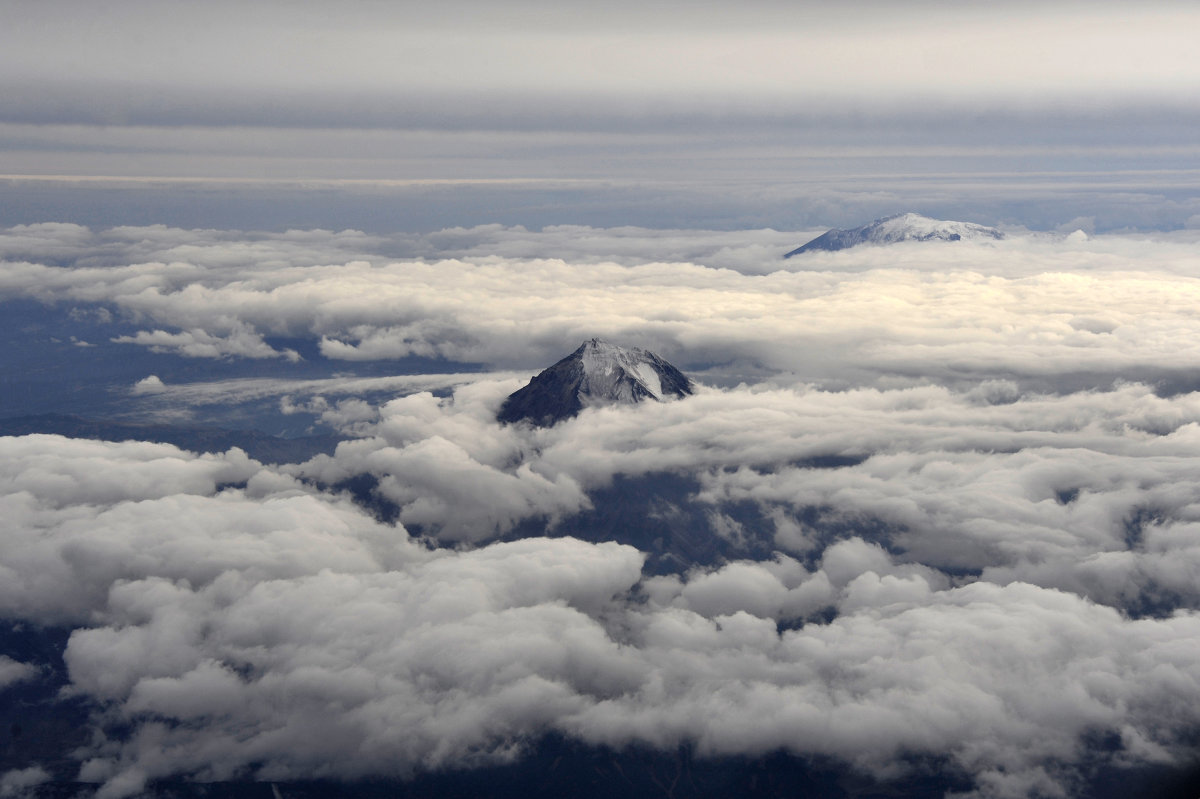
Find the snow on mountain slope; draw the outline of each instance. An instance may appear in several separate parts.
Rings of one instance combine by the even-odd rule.
[[[623,348],[594,337],[584,343],[573,353],[534,377],[527,386],[509,396],[498,413],[497,420],[507,423],[529,421],[539,425],[550,425],[575,415],[585,407],[613,404],[632,404],[647,400],[660,401],[692,394],[691,381],[672,365],[651,352],[638,348]]]
[[[921,241],[940,240],[949,241],[972,240],[996,240],[1004,238],[1004,234],[997,229],[972,223],[946,220],[936,220],[913,213],[905,213],[876,220],[867,225],[850,230],[832,229],[786,254],[785,258],[814,250],[835,251],[863,244],[888,244],[901,241]]]

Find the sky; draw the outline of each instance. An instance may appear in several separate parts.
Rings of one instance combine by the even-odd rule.
[[[0,48],[0,420],[0,568],[0,737],[0,799],[80,793],[114,799],[246,779],[289,798],[314,785],[358,788],[533,764],[549,741],[633,769],[642,753],[757,771],[779,760],[833,773],[824,795],[905,791],[918,780],[943,799],[1071,799],[1147,794],[1195,775],[1200,714],[1200,380],[1199,61],[1193,53],[1200,12],[1189,3],[619,3],[4,3]],[[505,397],[592,336],[657,352],[696,382],[679,401],[596,407],[549,429],[496,422]],[[999,239],[908,242],[782,257],[825,230],[908,211],[998,227]]]
[[[1199,164],[1194,140],[1200,72],[1189,46],[1199,13],[1188,3],[848,3],[835,8],[816,3],[617,3],[595,8],[581,3],[369,3],[259,3],[252,10],[226,3],[14,4],[0,40],[0,80],[6,100],[0,114],[0,173],[8,222],[46,221],[45,211],[59,210],[61,220],[91,224],[108,200],[136,197],[165,214],[219,214],[219,203],[233,198],[233,219],[273,200],[276,212],[260,212],[261,228],[314,227],[322,189],[364,216],[373,203],[395,212],[369,221],[378,232],[436,229],[461,223],[638,224],[645,226],[792,229],[857,222],[907,207],[945,217],[953,207],[986,221],[1050,229],[1079,217],[1094,217],[1101,229],[1176,229],[1193,224]],[[492,201],[464,200],[462,181],[490,192]]]

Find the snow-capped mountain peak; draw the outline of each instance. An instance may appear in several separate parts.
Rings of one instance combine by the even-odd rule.
[[[586,341],[573,353],[534,377],[529,384],[506,398],[497,416],[500,422],[529,421],[539,425],[549,425],[574,416],[585,407],[614,404],[633,404],[647,400],[662,401],[692,394],[691,381],[673,366],[653,353],[640,348],[624,348],[598,338],[593,338]]]
[[[580,358],[584,373],[584,394],[589,398],[613,398],[619,401],[635,401],[638,386],[656,399],[662,399],[662,381],[653,360],[656,356],[638,348],[626,349],[611,344],[601,339],[594,338],[582,344]]]
[[[785,258],[814,250],[835,251],[863,244],[888,244],[903,241],[929,241],[933,240],[954,241],[1004,239],[1004,234],[997,229],[977,224],[948,220],[938,220],[909,212],[879,219],[861,227],[847,230],[832,229],[786,254]]]

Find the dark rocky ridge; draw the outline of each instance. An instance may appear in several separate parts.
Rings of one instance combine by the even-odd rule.
[[[170,444],[194,452],[224,452],[233,447],[239,447],[251,457],[265,463],[292,463],[305,461],[318,454],[332,454],[343,437],[333,434],[286,438],[254,430],[233,430],[216,427],[144,423],[106,419],[95,419],[66,414],[45,413],[0,419],[0,436],[20,436],[34,434],[52,434],[75,438],[114,441],[145,441]]]

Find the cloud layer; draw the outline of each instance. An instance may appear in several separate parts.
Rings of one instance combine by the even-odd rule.
[[[1198,339],[1190,313],[1198,288],[1195,259],[1188,243],[1115,237],[1061,240],[1026,236],[988,246],[869,248],[789,260],[783,270],[776,247],[784,236],[763,231],[738,244],[734,235],[632,232],[614,237],[575,227],[533,234],[523,230],[477,229],[393,240],[356,233],[291,233],[231,241],[228,235],[157,228],[93,232],[63,225],[11,228],[0,242],[6,261],[0,296],[99,305],[143,326],[119,342],[195,357],[300,357],[293,349],[268,343],[272,336],[313,340],[324,357],[348,362],[422,356],[508,367],[544,365],[561,356],[570,343],[596,334],[646,345],[685,365],[730,363],[798,373],[803,379],[857,383],[885,375],[937,380],[1007,378],[1053,381],[1071,373],[1152,380],[1188,372],[1200,357],[1188,343]],[[382,253],[397,247],[421,250],[419,258],[392,260]],[[528,258],[481,255],[485,246],[529,253]],[[559,250],[576,253],[569,261],[549,255]],[[634,244],[647,250],[639,260],[630,253]],[[50,252],[67,266],[44,262]]]
[[[6,514],[29,539],[6,540],[4,614],[9,618],[77,625],[65,652],[73,692],[107,708],[107,718],[133,724],[133,734],[90,747],[78,776],[102,783],[101,796],[125,796],[149,779],[184,773],[210,781],[248,774],[268,781],[320,777],[404,776],[416,769],[468,765],[518,757],[523,743],[551,730],[617,748],[636,742],[668,748],[690,741],[704,755],[765,753],[776,750],[829,755],[886,777],[903,753],[944,757],[975,781],[980,796],[1050,795],[1071,784],[1083,737],[1101,731],[1119,736],[1119,763],[1169,762],[1198,719],[1189,711],[1200,697],[1199,618],[1191,611],[1138,620],[1069,592],[1022,582],[956,581],[854,536],[828,545],[810,568],[785,555],[672,577],[642,578],[642,555],[628,545],[536,538],[460,551],[430,550],[330,497],[313,495],[234,452],[201,458],[165,446],[28,437],[0,440],[12,469],[35,474],[5,495]],[[833,622],[779,626],[833,606]],[[221,488],[229,478],[245,480],[245,488]]]
[[[238,450],[200,456],[168,445],[30,436],[0,439],[0,617],[14,623],[68,627],[66,695],[88,703],[97,735],[79,754],[78,779],[98,783],[101,797],[131,796],[152,779],[185,776],[201,780],[393,777],[514,760],[548,733],[599,746],[693,747],[700,755],[820,754],[887,780],[914,763],[937,762],[981,797],[1074,796],[1097,763],[1118,767],[1185,763],[1200,720],[1200,549],[1199,396],[1185,378],[1195,367],[1195,246],[1184,237],[1021,237],[994,246],[912,245],[779,261],[793,234],[623,230],[485,228],[402,238],[313,231],[277,235],[147,228],[94,231],[66,224],[10,228],[0,238],[2,296],[57,304],[96,324],[119,319],[138,328],[118,345],[169,347],[192,357],[248,358],[316,346],[339,371],[367,359],[421,353],[519,371],[370,378],[252,379],[183,385],[149,376],[128,387],[130,401],[168,407],[276,398],[282,413],[311,412],[349,437],[333,454],[282,467],[265,466]],[[527,376],[593,334],[646,346],[696,370],[701,389],[679,402],[593,409],[548,430],[496,424],[495,409]],[[627,487],[666,474],[684,478],[687,494],[663,499],[653,513],[703,520],[734,556],[670,573],[654,572],[626,529],[597,541],[582,521],[620,480]],[[333,487],[368,474],[400,523],[381,523]],[[43,680],[38,663],[0,657],[0,691]],[[2,777],[10,793],[51,777],[31,763]]]

